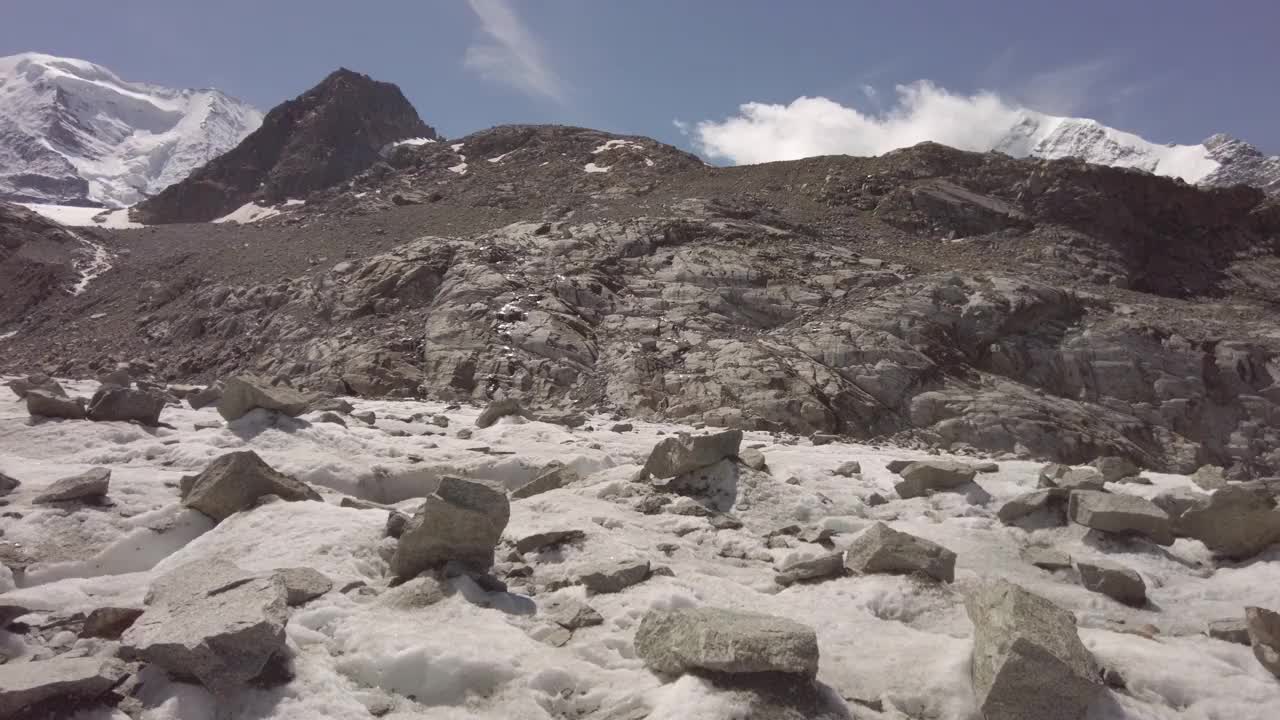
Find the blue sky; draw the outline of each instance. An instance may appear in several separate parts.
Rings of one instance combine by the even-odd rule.
[[[697,135],[698,123],[734,117],[743,103],[778,104],[787,113],[801,96],[828,98],[830,107],[853,107],[873,121],[903,107],[895,88],[903,84],[964,103],[993,99],[1006,106],[1091,117],[1158,142],[1196,143],[1215,131],[1238,135],[1271,153],[1280,152],[1279,4],[1272,1],[1056,2],[767,2],[752,0],[529,0],[346,1],[326,0],[129,0],[84,2],[9,3],[0,26],[0,56],[28,50],[78,57],[105,65],[125,78],[176,86],[215,86],[265,109],[308,88],[339,65],[399,84],[427,122],[450,137],[508,122],[557,122],[646,135],[687,147],[694,141],[672,122]]]

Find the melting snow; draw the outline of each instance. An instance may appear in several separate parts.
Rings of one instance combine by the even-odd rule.
[[[459,174],[465,174],[467,171],[469,165],[464,161],[456,165],[448,167],[447,169],[452,172]]]
[[[593,162],[591,163],[587,163],[584,167],[584,171],[588,173],[600,173],[609,172],[612,166],[600,166]]]
[[[512,151],[488,159],[487,161],[491,163],[498,163],[516,151]]]
[[[437,142],[435,139],[420,137],[410,138],[394,142],[393,146],[409,145],[410,146],[419,146]]]
[[[450,146],[452,151],[456,153],[460,151],[464,147],[464,143],[455,143]]]
[[[596,154],[617,148],[625,147],[629,147],[642,150],[644,146],[637,142],[623,139],[610,140],[597,147],[592,150],[592,154]]]
[[[249,202],[226,215],[211,221],[215,223],[233,222],[241,224],[246,224],[255,222],[279,215],[281,211],[275,207],[265,207]]]
[[[10,339],[14,337],[18,334],[19,330],[15,329],[2,334],[0,334],[0,340],[5,340]]]

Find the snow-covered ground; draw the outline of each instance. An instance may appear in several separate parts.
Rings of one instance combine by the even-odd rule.
[[[508,418],[486,429],[474,428],[477,407],[447,412],[439,402],[351,400],[357,409],[378,414],[374,427],[348,417],[348,426],[274,417],[260,409],[227,426],[212,409],[166,408],[159,430],[119,423],[57,421],[29,424],[24,406],[6,390],[0,400],[0,469],[25,483],[8,498],[1,541],[20,544],[47,560],[30,568],[17,589],[6,573],[0,580],[9,597],[56,614],[139,603],[155,575],[189,562],[224,559],[254,570],[308,565],[332,577],[336,588],[361,580],[376,592],[330,592],[293,611],[287,628],[296,677],[283,686],[216,703],[204,689],[145,671],[145,720],[368,718],[371,706],[393,706],[387,718],[740,718],[744,709],[693,675],[666,684],[644,669],[631,644],[643,613],[655,607],[715,606],[782,615],[816,628],[822,657],[818,680],[849,704],[850,717],[977,720],[969,676],[972,628],[962,605],[963,591],[981,576],[1003,576],[1076,613],[1084,642],[1106,667],[1118,669],[1128,684],[1091,712],[1090,718],[1273,720],[1280,715],[1280,682],[1264,670],[1246,646],[1210,639],[1203,633],[1212,619],[1240,617],[1246,604],[1280,609],[1280,551],[1275,547],[1250,562],[1215,567],[1201,543],[1183,539],[1165,550],[1145,543],[1101,543],[1073,527],[1026,531],[1001,525],[994,513],[1006,499],[1035,487],[1039,463],[1002,461],[998,472],[978,476],[991,501],[979,504],[952,492],[869,507],[864,501],[873,491],[895,499],[888,460],[925,457],[922,453],[748,433],[743,446],[760,446],[773,479],[740,491],[734,513],[745,527],[716,531],[701,517],[636,512],[629,497],[639,465],[662,436],[688,427],[634,421],[634,431],[614,433],[605,417],[591,418],[592,431]],[[601,559],[643,558],[673,570],[615,594],[584,596],[579,586],[533,596],[485,592],[468,579],[458,579],[446,599],[423,609],[397,609],[377,601],[389,580],[380,549],[386,512],[339,507],[342,494],[413,508],[443,474],[462,475],[516,488],[552,459],[572,465],[584,478],[568,487],[514,502],[507,538],[550,529],[581,529],[586,540],[529,558],[540,575],[564,572]],[[940,543],[958,554],[955,584],[941,586],[890,574],[850,577],[780,589],[773,583],[774,565],[792,555],[822,552],[815,544],[769,550],[762,535],[787,524],[826,526],[839,547],[875,520]],[[321,489],[325,502],[270,503],[217,524],[178,503],[177,482],[225,452],[252,448],[273,466]],[[1032,542],[1051,545],[1077,558],[1107,557],[1138,570],[1147,582],[1150,606],[1136,610],[1084,589],[1066,572],[1043,572],[1020,559],[1019,550]],[[62,509],[29,504],[42,486],[97,465],[112,468],[109,508]],[[554,595],[582,598],[603,615],[604,624],[576,630],[563,648],[538,641],[538,607]],[[1110,490],[1146,495],[1189,484],[1183,476],[1149,474],[1153,486],[1111,485]],[[20,636],[0,633],[0,653],[33,653]],[[65,639],[82,653],[110,653],[113,642]],[[418,413],[447,415],[449,428],[405,420]],[[862,474],[843,478],[832,471],[850,459],[861,462]],[[84,713],[81,718],[123,720],[124,714]],[[73,383],[68,390],[87,396],[94,383]],[[470,440],[455,437],[460,427],[474,431]]]
[[[144,225],[129,220],[129,208],[113,209],[31,203],[19,203],[23,206],[45,217],[65,226],[74,227],[97,227],[111,229],[121,229],[140,228]]]

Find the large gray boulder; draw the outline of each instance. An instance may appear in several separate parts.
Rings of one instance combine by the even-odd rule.
[[[1233,485],[1219,489],[1209,496],[1199,500],[1182,512],[1177,523],[1178,534],[1199,540],[1214,553],[1231,559],[1244,559],[1255,555],[1273,543],[1280,542],[1280,512],[1276,508],[1276,500],[1268,493],[1258,489]]]
[[[718,433],[699,435],[681,434],[664,438],[652,449],[642,472],[657,479],[673,478],[736,456],[739,450],[743,435],[741,430],[727,430]]]
[[[217,401],[217,411],[227,421],[236,420],[255,408],[271,410],[295,417],[307,411],[311,398],[303,393],[286,386],[274,386],[264,379],[246,375],[232,377],[224,382],[221,395]]]
[[[391,562],[392,571],[399,577],[412,577],[428,569],[453,560],[482,571],[492,567],[495,548],[510,517],[510,503],[505,493],[482,483],[453,477],[444,477],[433,495],[428,496],[403,530]]]
[[[1084,717],[1092,700],[1102,691],[1096,661],[1080,640],[1073,615],[1047,600],[1005,580],[983,580],[965,598],[966,611],[974,626],[974,646],[971,671],[974,689],[984,720],[1079,720]]]
[[[785,618],[716,608],[687,608],[675,610],[650,610],[642,619],[635,637],[635,651],[649,669],[659,673],[674,675],[696,670],[733,674],[772,672],[794,674],[809,679],[816,677],[819,663],[819,650],[814,629]]]
[[[1055,526],[1067,524],[1066,511],[1069,495],[1068,490],[1057,488],[1047,488],[1019,495],[1006,502],[997,512],[998,519],[1004,524],[1015,525],[1034,517],[1039,517],[1044,524]]]
[[[34,389],[27,392],[25,396],[26,404],[29,415],[36,417],[58,418],[78,420],[87,417],[82,399],[68,397],[63,394],[55,394],[49,391],[40,389]]]
[[[276,495],[287,501],[320,500],[320,495],[308,485],[273,469],[253,451],[239,451],[220,456],[213,461],[192,481],[183,501],[184,506],[200,511],[218,522],[252,506],[260,498],[267,495]]]
[[[1259,607],[1245,607],[1245,620],[1249,638],[1255,657],[1270,672],[1280,679],[1280,613]]]
[[[1140,536],[1162,545],[1171,545],[1174,541],[1169,515],[1153,503],[1141,497],[1097,491],[1078,490],[1071,493],[1068,505],[1068,516],[1072,522],[1097,530],[1123,536]]]
[[[45,717],[41,704],[50,701],[74,703],[91,701],[105,694],[119,683],[127,674],[127,667],[121,661],[111,658],[92,657],[70,658],[59,657],[51,659],[26,662],[12,661],[0,665],[0,720],[17,720],[29,718]]]
[[[181,678],[193,678],[220,697],[229,697],[243,690],[245,684],[259,675],[273,657],[286,649],[285,626],[288,618],[287,591],[283,579],[277,574],[255,576],[224,560],[204,560],[183,565],[158,578],[148,591],[145,611],[121,637],[121,655],[154,664]]]
[[[93,396],[88,405],[87,418],[93,421],[135,421],[147,426],[158,426],[160,415],[165,406],[165,398],[159,394],[144,390],[138,390],[115,386],[103,386]]]
[[[1146,604],[1146,586],[1140,575],[1132,569],[1116,563],[1104,560],[1076,560],[1076,566],[1080,574],[1082,586],[1091,591],[1106,595],[1124,604],[1140,607]]]
[[[111,469],[98,467],[74,476],[60,479],[47,487],[45,491],[34,499],[34,503],[40,504],[69,501],[96,501],[105,496],[109,489]]]
[[[526,417],[528,414],[517,399],[511,398],[506,398],[493,401],[481,413],[475,421],[475,425],[481,429],[490,427],[503,417],[515,415],[514,416]]]
[[[954,580],[955,553],[933,542],[902,532],[894,530],[884,523],[878,522],[855,537],[845,553],[845,567],[854,572],[866,574],[873,573],[888,573],[895,574],[922,573],[940,581],[950,582]]]
[[[897,472],[903,479],[895,484],[895,489],[901,498],[911,498],[923,496],[935,491],[955,489],[972,482],[976,472],[972,466],[959,462],[938,460],[940,461],[920,461],[910,463]]]

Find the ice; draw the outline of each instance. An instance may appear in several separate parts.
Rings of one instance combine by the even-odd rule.
[[[0,590],[49,616],[113,604],[137,604],[154,576],[182,565],[221,557],[254,571],[311,566],[343,586],[361,581],[369,592],[331,592],[293,611],[287,630],[295,678],[283,686],[216,702],[203,690],[148,670],[143,687],[144,718],[368,718],[364,702],[393,705],[388,718],[737,718],[747,712],[742,699],[692,675],[664,684],[636,658],[631,639],[649,609],[712,606],[782,615],[816,628],[821,652],[819,679],[830,696],[882,703],[882,715],[850,704],[852,716],[970,720],[978,716],[969,676],[972,629],[963,607],[963,592],[981,576],[1002,576],[1056,602],[1078,616],[1082,639],[1104,666],[1118,670],[1129,683],[1090,719],[1203,718],[1269,720],[1280,705],[1280,686],[1242,646],[1211,639],[1203,633],[1210,620],[1239,616],[1246,604],[1280,608],[1280,547],[1250,561],[1213,568],[1202,544],[1185,539],[1160,550],[1139,542],[1097,540],[1076,526],[1027,532],[1000,524],[993,514],[1003,501],[1035,487],[1040,462],[1001,460],[998,472],[977,476],[992,502],[975,506],[961,493],[943,493],[869,508],[862,499],[874,491],[894,498],[888,460],[938,457],[919,452],[841,442],[814,448],[807,440],[747,431],[743,445],[761,444],[772,476],[751,487],[753,504],[735,511],[744,529],[715,531],[703,517],[640,514],[628,505],[635,475],[656,441],[687,426],[633,419],[634,432],[612,433],[609,417],[589,417],[590,431],[510,417],[482,430],[473,426],[481,407],[446,410],[442,402],[350,398],[356,409],[376,412],[375,425],[315,423],[255,411],[230,425],[196,431],[195,424],[219,419],[214,408],[167,407],[157,430],[119,423],[52,421],[29,425],[21,402],[9,392],[0,398],[0,469],[24,482],[7,500],[23,517],[5,517],[3,541],[22,543],[44,557],[17,582],[0,575]],[[580,586],[553,592],[586,601],[606,619],[603,625],[576,630],[563,648],[538,641],[538,607],[550,593],[488,592],[466,577],[446,582],[443,601],[408,611],[379,603],[389,581],[381,537],[387,512],[339,507],[342,493],[412,509],[445,473],[513,487],[530,479],[552,459],[571,464],[583,478],[561,489],[513,502],[507,538],[554,529],[581,529],[584,540],[524,555],[541,578],[572,577],[594,561],[640,557],[673,570],[618,593],[588,597]],[[787,559],[827,551],[816,545],[768,549],[762,536],[780,525],[811,523],[836,530],[836,548],[877,519],[957,552],[956,583],[937,585],[902,576],[845,577],[780,589],[773,582],[774,567]],[[216,524],[179,505],[176,484],[222,453],[251,448],[273,466],[318,487],[324,502],[270,502]],[[1135,610],[1083,589],[1067,572],[1049,573],[1026,564],[1018,554],[1030,542],[1049,544],[1076,557],[1108,557],[1134,568],[1147,580],[1152,605]],[[97,465],[112,468],[111,507],[75,510],[30,506],[30,499],[50,482]],[[1189,484],[1186,476],[1149,473],[1153,486],[1111,485],[1109,490],[1144,495]],[[0,635],[0,653],[32,653],[19,635]],[[449,417],[449,429],[404,420],[417,413]],[[860,461],[861,475],[839,478],[832,471],[848,460]],[[1151,624],[1160,630],[1154,639],[1122,630]],[[96,384],[73,381],[69,392],[87,396]],[[474,432],[468,441],[455,436],[464,426]],[[477,445],[511,455],[476,453]]]

